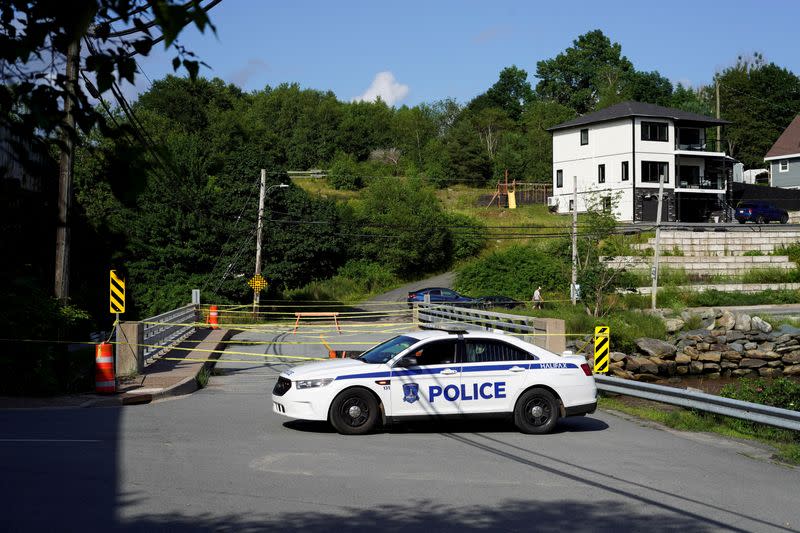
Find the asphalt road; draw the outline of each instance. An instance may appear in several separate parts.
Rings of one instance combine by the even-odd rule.
[[[256,363],[221,363],[222,375],[212,377],[209,387],[184,398],[148,405],[123,408],[8,410],[0,412],[1,531],[119,529],[123,531],[268,530],[341,531],[373,529],[410,531],[511,530],[567,531],[672,530],[699,531],[800,531],[800,515],[797,510],[800,470],[772,463],[764,449],[715,437],[662,430],[606,412],[561,422],[554,434],[543,436],[520,435],[510,424],[496,422],[404,425],[363,437],[345,437],[332,432],[326,424],[290,421],[271,413],[270,392],[278,372],[290,362],[254,356]],[[266,353],[299,345],[233,345],[230,350]],[[238,361],[248,357],[236,354],[227,360]]]

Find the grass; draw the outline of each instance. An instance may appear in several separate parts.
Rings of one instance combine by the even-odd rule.
[[[327,180],[323,178],[292,178],[292,182],[303,189],[310,194],[339,201],[344,201],[360,197],[360,191],[355,191],[337,190],[330,186]]]
[[[200,371],[196,377],[196,380],[199,388],[204,388],[207,386],[209,379],[211,375],[211,372],[205,365]]]
[[[599,403],[600,408],[615,410],[644,419],[660,423],[668,427],[684,431],[699,432],[708,432],[734,438],[753,440],[770,445],[776,449],[775,457],[784,462],[796,465],[800,464],[800,443],[796,432],[781,430],[767,426],[743,424],[740,420],[680,408],[674,409],[665,409],[661,406],[647,406],[631,405],[618,398],[602,396]]]

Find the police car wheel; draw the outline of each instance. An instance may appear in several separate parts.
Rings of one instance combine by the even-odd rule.
[[[552,393],[544,389],[535,388],[528,391],[521,396],[517,402],[514,414],[515,425],[524,433],[533,434],[542,434],[549,433],[554,427],[557,421],[559,412],[558,407],[558,402]]]
[[[374,429],[379,415],[377,402],[368,391],[360,389],[350,389],[342,392],[332,401],[330,412],[330,422],[339,433],[351,435],[367,433]]]

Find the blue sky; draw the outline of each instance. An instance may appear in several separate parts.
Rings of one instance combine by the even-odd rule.
[[[759,51],[769,60],[800,75],[800,47],[797,37],[800,3],[796,0],[761,0],[639,2],[618,0],[542,2],[486,1],[407,1],[401,4],[385,2],[292,0],[288,1],[225,0],[209,12],[218,34],[187,29],[179,41],[212,67],[200,71],[206,77],[219,77],[251,91],[292,81],[306,88],[331,90],[342,100],[380,95],[395,105],[411,105],[452,97],[463,103],[484,91],[496,81],[501,68],[514,64],[528,71],[533,86],[537,61],[554,57],[581,34],[597,28],[622,46],[623,52],[639,70],[656,70],[674,82],[707,84],[715,72],[735,63],[737,55]],[[159,51],[139,62],[148,77],[155,79],[170,73],[172,52]],[[145,77],[126,93],[148,89]]]

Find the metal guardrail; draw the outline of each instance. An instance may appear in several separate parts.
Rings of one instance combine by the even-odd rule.
[[[144,364],[148,364],[150,359],[167,348],[179,342],[195,331],[194,323],[197,319],[198,306],[193,303],[143,320],[143,324]]]
[[[598,390],[626,395],[736,418],[791,430],[800,431],[800,411],[795,411],[759,404],[721,397],[710,394],[688,390],[600,375],[594,375]]]
[[[450,305],[415,303],[415,311],[418,322],[427,322],[433,324],[447,322],[455,322],[471,324],[486,329],[495,329],[515,334],[522,334],[524,340],[545,348],[556,353],[562,353],[565,348],[564,325],[563,321],[558,319],[547,319],[486,311]]]
[[[668,404],[731,417],[791,430],[800,431],[800,412],[765,405],[726,398],[706,393],[594,374],[598,390],[646,399]],[[488,312],[442,305],[416,304],[416,310],[420,322],[461,322],[514,333],[543,333],[544,330],[527,321],[544,320],[515,315]],[[551,350],[560,353],[564,350]],[[497,320],[504,317],[507,321]]]

